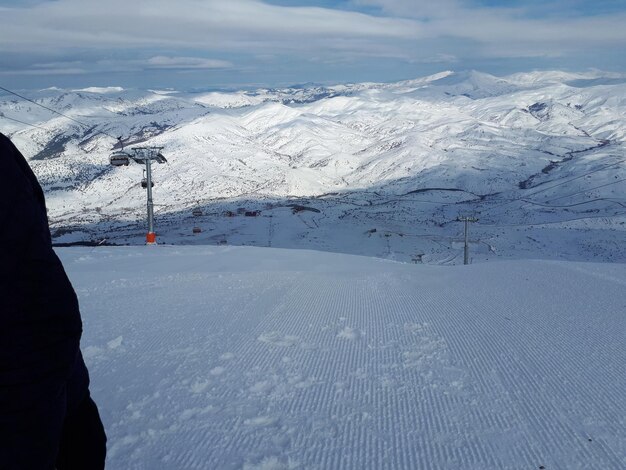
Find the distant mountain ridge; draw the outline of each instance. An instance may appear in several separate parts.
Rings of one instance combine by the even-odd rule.
[[[459,212],[479,213],[482,222],[494,226],[561,224],[581,219],[584,230],[594,230],[609,260],[611,240],[623,235],[625,201],[626,76],[595,71],[583,73],[534,72],[498,77],[475,71],[449,72],[393,83],[363,83],[329,86],[304,86],[249,91],[190,93],[167,90],[127,90],[117,87],[91,87],[78,90],[51,89],[27,92],[27,96],[80,122],[72,121],[14,96],[0,94],[0,112],[7,117],[30,123],[33,127],[2,119],[2,129],[24,150],[48,194],[49,215],[59,242],[106,238],[122,243],[140,241],[146,196],[139,185],[142,167],[114,168],[107,164],[111,149],[145,144],[161,146],[170,163],[154,167],[155,197],[164,238],[173,243],[220,243],[273,244],[309,247],[387,257],[393,251],[398,259],[413,259],[415,252],[431,253],[433,263],[447,260],[431,240],[397,240],[397,250],[388,249],[382,232],[410,233],[416,223],[434,237],[455,238],[457,231],[451,223]],[[273,216],[274,227],[232,227],[221,219],[187,220],[193,206],[217,214],[242,204],[257,205]],[[293,199],[306,204],[314,200],[323,205],[321,215],[304,215],[307,224],[277,212]],[[380,243],[356,249],[348,240],[373,228],[379,226]],[[524,257],[551,251],[554,241],[536,247],[525,239]],[[489,244],[500,256],[515,257],[508,230],[502,247]],[[579,246],[569,257],[593,260],[599,251]],[[203,236],[189,238],[190,223],[204,226]],[[336,238],[331,227],[344,220],[347,232]]]

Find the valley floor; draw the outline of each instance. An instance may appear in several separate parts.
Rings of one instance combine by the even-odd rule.
[[[108,469],[399,469],[626,469],[626,265],[544,261],[510,261],[453,267],[404,264],[378,259],[299,250],[243,247],[160,247],[66,248],[58,250],[78,294],[84,322],[82,349],[92,377],[92,390],[109,434]]]

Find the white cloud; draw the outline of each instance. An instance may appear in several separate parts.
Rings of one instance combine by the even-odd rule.
[[[352,0],[354,5],[379,6],[388,17],[377,17],[355,12],[312,7],[290,7],[270,5],[257,0],[226,1],[222,0],[179,0],[175,3],[168,0],[110,0],[106,2],[91,0],[59,0],[39,4],[29,8],[4,9],[3,14],[3,27],[0,31],[0,49],[15,50],[34,48],[85,47],[105,48],[152,47],[183,47],[227,51],[251,49],[259,53],[269,53],[273,50],[309,49],[322,46],[333,50],[333,42],[345,39],[366,39],[393,44],[398,47],[427,38],[452,37],[464,38],[486,44],[514,41],[535,46],[542,41],[542,50],[569,41],[580,43],[582,39],[593,42],[626,41],[626,29],[622,27],[626,18],[624,14],[592,18],[563,18],[559,21],[524,18],[520,9],[489,8],[471,8],[459,0]],[[353,41],[353,48],[359,50],[358,41]]]
[[[256,0],[225,1],[221,0],[180,0],[173,2],[166,0],[137,0],[133,1],[111,0],[104,2],[85,0],[60,0],[25,9],[23,8],[3,11],[3,27],[0,31],[0,49],[27,49],[35,46],[62,47],[191,47],[212,50],[238,50],[250,48],[262,51],[265,44],[278,49],[293,49],[297,40],[301,48],[328,38],[384,38],[407,39],[417,37],[419,26],[415,21],[397,18],[380,18],[358,13],[311,7],[299,8],[269,5]]]
[[[277,64],[295,60],[308,60],[323,64],[349,64],[353,61],[395,60],[407,64],[511,58],[577,57],[582,54],[592,57],[596,51],[620,51],[626,44],[626,12],[593,16],[533,17],[523,8],[496,8],[478,7],[467,0],[351,0],[352,7],[378,8],[381,14],[376,16],[358,12],[316,7],[294,7],[271,5],[259,0],[122,0],[57,0],[19,8],[2,8],[2,27],[0,31],[0,55],[16,54],[57,57],[73,58],[72,54],[80,54],[84,62],[79,66],[51,67],[52,74],[88,71],[200,70],[249,69],[259,64]],[[7,73],[25,73],[24,61],[18,67]],[[41,67],[30,66],[30,74],[41,74]],[[110,59],[123,54],[124,59]],[[241,57],[251,58],[248,64]]]
[[[0,70],[0,75],[5,76],[14,76],[18,75],[37,76],[64,75],[81,75],[89,72],[88,70],[83,68],[60,68],[44,69],[29,68],[25,69]]]
[[[87,69],[82,61],[62,61],[59,62],[34,63],[28,68],[6,69],[0,71],[0,75],[30,75],[34,76],[41,75],[78,75],[87,73]]]
[[[230,61],[193,57],[182,57],[154,56],[147,59],[117,60],[97,60],[90,63],[83,61],[76,61],[41,63],[33,64],[29,69],[0,70],[0,75],[66,75],[102,72],[140,72],[151,69],[176,70],[228,69],[234,66]]]
[[[478,7],[461,0],[352,0],[353,5],[373,6],[378,7],[387,14],[418,20],[421,25],[422,37],[431,38],[454,37],[473,41],[488,46],[488,51],[497,54],[505,54],[508,47],[513,46],[517,49],[525,48],[528,55],[544,55],[602,44],[626,44],[626,11],[605,16],[573,17],[564,14],[560,17],[539,18],[529,16],[530,8]]]
[[[390,15],[403,17],[422,18],[436,18],[448,16],[452,12],[462,10],[462,3],[457,0],[352,0],[351,3],[357,6],[369,6],[378,7],[384,12]]]
[[[145,61],[146,68],[171,69],[216,69],[229,68],[233,66],[231,62],[222,60],[208,59],[192,57],[177,57],[155,56]]]

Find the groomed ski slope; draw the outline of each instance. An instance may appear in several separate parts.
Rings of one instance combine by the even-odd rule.
[[[156,247],[76,248],[58,250],[79,296],[84,321],[83,352],[92,377],[92,389],[109,435],[108,469],[537,469],[626,469],[626,265],[536,261],[516,261],[453,267],[411,265],[370,258],[305,251],[242,247]]]

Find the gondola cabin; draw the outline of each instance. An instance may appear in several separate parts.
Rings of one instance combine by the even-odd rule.
[[[192,231],[194,235],[195,234],[198,234],[202,232],[202,229],[199,227],[193,227]]]
[[[143,178],[141,182],[141,187],[145,189],[146,189],[148,185],[147,183],[147,179],[145,178]],[[154,181],[151,181],[151,187],[154,187]]]
[[[114,166],[128,166],[130,161],[128,154],[124,152],[118,151],[119,152],[115,152],[110,155],[110,164]]]
[[[201,209],[197,208],[192,211],[192,215],[195,217],[198,217],[203,215],[203,213]]]

